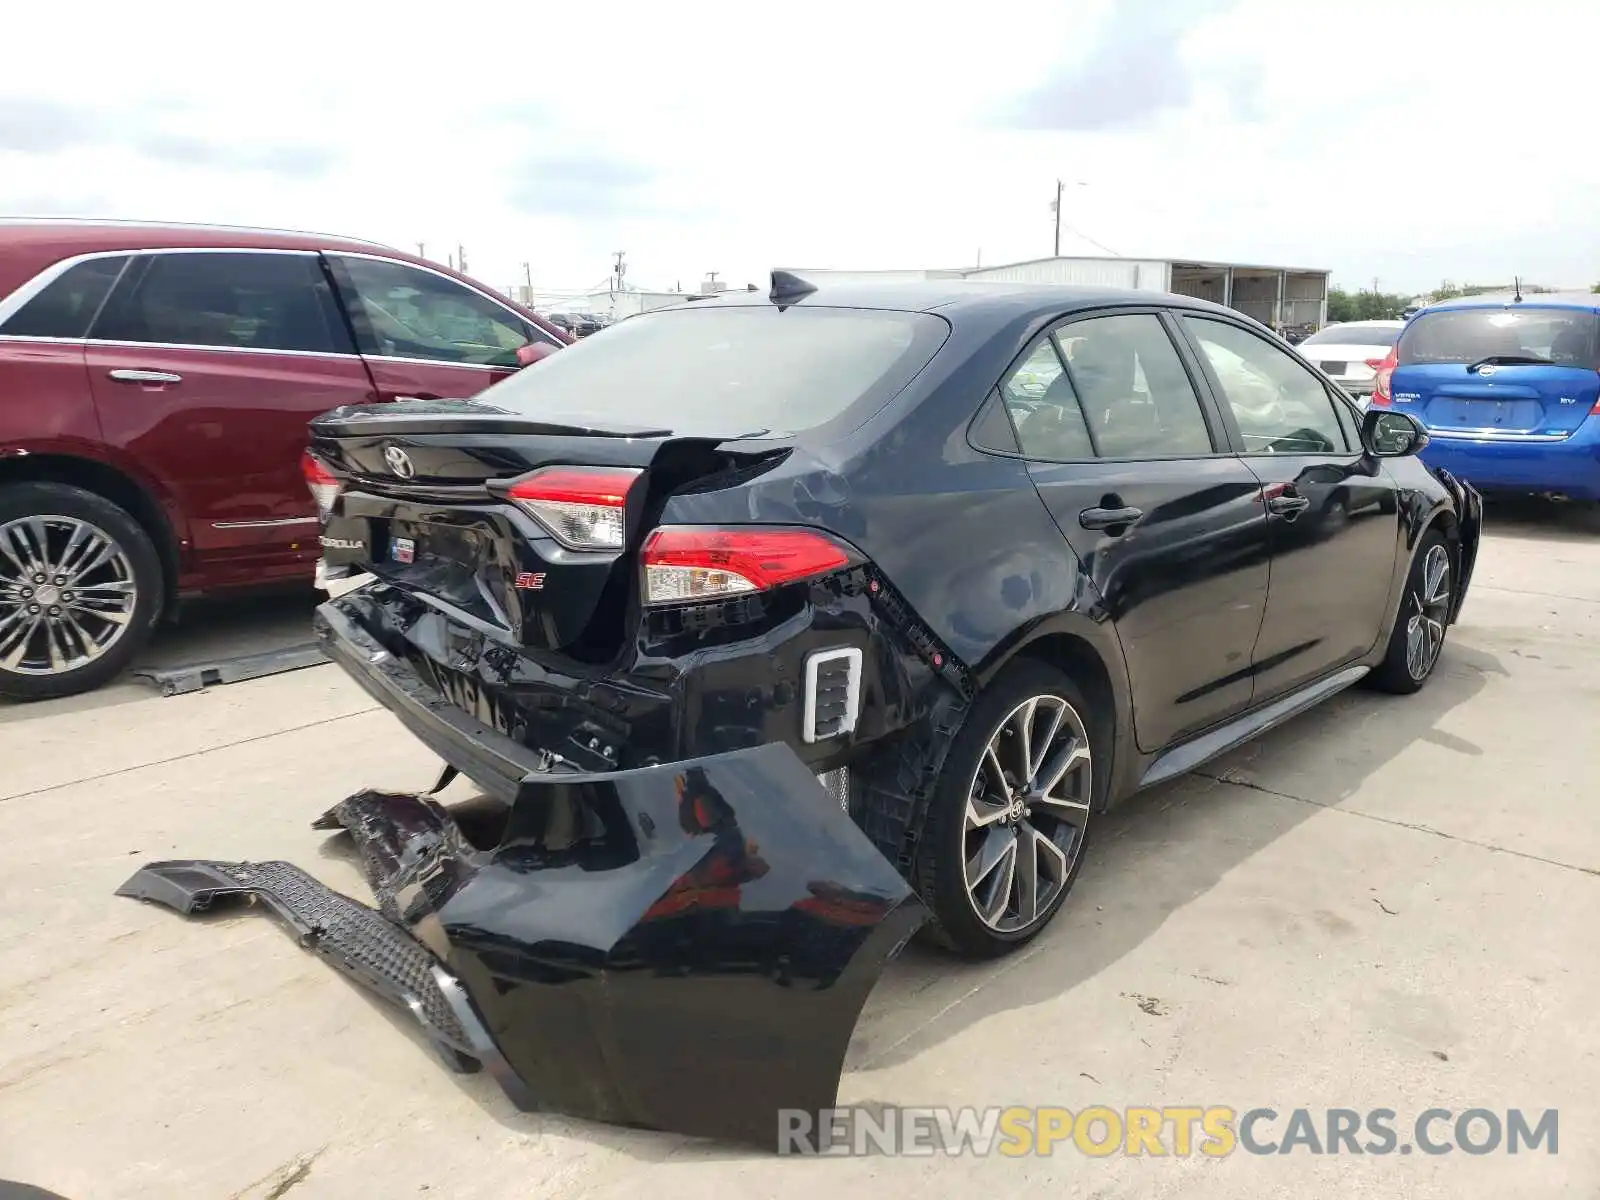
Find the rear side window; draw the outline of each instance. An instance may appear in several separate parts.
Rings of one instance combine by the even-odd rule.
[[[1069,461],[1095,458],[1095,450],[1081,406],[1051,339],[1047,338],[1033,350],[1002,384],[1001,393],[1006,408],[1016,429],[1021,452],[1028,457],[1056,461]]]
[[[70,267],[24,304],[0,328],[0,333],[17,336],[48,338],[82,338],[128,261],[128,256],[113,256],[91,259]]]
[[[354,352],[316,254],[203,252],[152,255],[143,274],[131,288],[124,286],[95,325],[94,336],[102,340],[223,348],[312,352]]]
[[[1127,314],[1084,319],[1060,327],[1055,335],[1100,457],[1123,458],[1205,455],[1214,451],[1200,402],[1179,355],[1159,318],[1153,314]]]
[[[792,433],[818,427],[855,410],[863,418],[902,389],[931,359],[946,339],[949,327],[940,317],[914,312],[796,306],[782,308],[764,305],[659,310],[621,321],[602,336],[580,341],[480,393],[481,403],[519,414],[724,436]]]
[[[1494,356],[1534,358],[1561,365],[1593,368],[1600,364],[1597,354],[1597,314],[1579,309],[1520,307],[1460,309],[1421,313],[1406,328],[1398,346],[1397,356],[1399,364],[1470,364]]]

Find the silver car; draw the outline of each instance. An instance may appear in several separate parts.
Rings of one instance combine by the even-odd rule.
[[[1372,320],[1331,324],[1303,341],[1295,348],[1306,358],[1314,363],[1364,406],[1373,392],[1378,366],[1394,347],[1406,323],[1402,320]]]

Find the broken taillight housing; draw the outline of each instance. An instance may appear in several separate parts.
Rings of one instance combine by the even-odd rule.
[[[830,537],[814,530],[773,528],[719,529],[667,525],[649,534],[642,551],[645,603],[659,604],[732,598],[827,574],[851,565],[855,557]]]
[[[318,508],[319,516],[324,522],[330,517],[342,486],[323,461],[307,449],[302,456],[302,470],[310,492]]]
[[[509,486],[505,495],[532,516],[564,546],[577,550],[616,551],[626,545],[626,509],[629,492],[642,472],[635,468],[551,467]]]

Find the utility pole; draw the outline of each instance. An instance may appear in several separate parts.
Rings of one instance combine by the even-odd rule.
[[[1060,257],[1061,211],[1064,184],[1059,178],[1056,185],[1056,193],[1053,207],[1055,220],[1053,257]]]
[[[456,255],[457,269],[463,273],[467,273],[467,264],[465,251],[463,246],[458,242]]]
[[[622,290],[626,269],[624,260],[625,252],[618,251],[614,255],[615,260],[613,278],[612,293]]]
[[[425,249],[425,243],[421,241],[415,244],[417,245],[418,255],[419,258],[426,258]]]

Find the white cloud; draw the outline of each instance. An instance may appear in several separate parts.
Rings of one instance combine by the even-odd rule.
[[[627,250],[632,282],[692,285],[710,268],[737,285],[775,265],[935,266],[1048,254],[1055,178],[1088,182],[1067,192],[1065,224],[1121,251],[1331,266],[1343,280],[1414,289],[1446,277],[1584,283],[1600,278],[1600,162],[1590,147],[1590,59],[1600,34],[1600,7],[1564,0],[1487,3],[1241,0],[956,4],[814,0],[798,10],[712,0],[687,6],[623,0],[582,7],[486,3],[461,8],[282,1],[264,17],[167,0],[131,6],[84,0],[66,18],[37,6],[6,16],[7,42],[36,52],[9,58],[0,85],[0,209],[241,222],[336,230],[431,251],[465,242],[472,272],[499,286],[520,278],[526,260],[540,285],[581,288],[605,276],[613,250]]]

